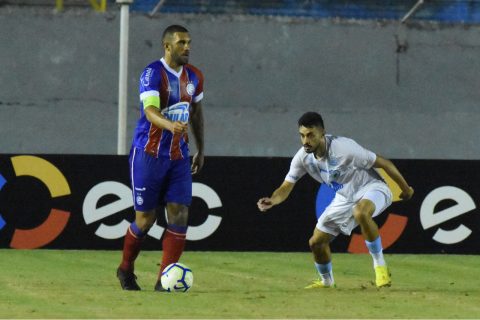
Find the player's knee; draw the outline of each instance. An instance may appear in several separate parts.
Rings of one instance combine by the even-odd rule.
[[[324,238],[312,236],[309,240],[309,244],[311,251],[315,252],[316,251],[322,250],[328,245],[328,241],[324,241],[326,240]]]
[[[154,213],[141,213],[137,212],[135,223],[142,232],[148,232],[156,221],[156,217]]]
[[[357,223],[362,224],[362,223],[370,220],[372,216],[374,209],[371,205],[363,203],[360,203],[354,207],[353,210],[353,216]]]
[[[167,207],[167,211],[168,223],[171,224],[182,225],[186,225],[188,221],[188,207],[184,206],[185,205],[173,204],[168,204]]]
[[[366,221],[367,217],[366,213],[363,211],[356,208],[353,211],[353,216],[357,223],[362,224],[362,222]]]
[[[146,233],[150,230],[153,225],[153,221],[152,223],[144,221],[142,222],[136,222],[136,224],[140,230],[144,233]]]

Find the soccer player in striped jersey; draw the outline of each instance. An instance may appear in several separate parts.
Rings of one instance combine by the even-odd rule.
[[[332,270],[331,253],[329,243],[340,233],[350,235],[355,226],[360,225],[361,231],[373,260],[376,286],[381,287],[391,286],[390,274],[384,258],[382,244],[377,225],[372,218],[382,213],[391,203],[392,195],[387,185],[374,168],[382,168],[398,185],[402,191],[400,198],[404,200],[410,199],[413,195],[414,189],[410,187],[396,167],[392,162],[362,147],[352,139],[325,134],[323,119],[320,114],[313,112],[306,112],[298,121],[299,131],[303,147],[298,151],[292,160],[289,172],[281,186],[274,191],[270,197],[261,198],[257,204],[261,212],[265,211],[287,199],[299,179],[307,173],[319,182],[328,184],[335,192],[335,197],[318,219],[309,243],[314,259],[315,266],[320,278],[305,288],[309,289],[334,287],[335,283]]]
[[[140,78],[140,116],[134,134],[129,160],[134,206],[136,213],[135,221],[130,225],[125,236],[122,260],[117,270],[117,275],[124,290],[140,290],[134,274],[134,263],[140,251],[142,243],[150,229],[156,221],[156,207],[167,207],[167,226],[162,239],[163,255],[155,290],[163,291],[160,281],[162,270],[168,265],[179,260],[185,246],[188,218],[188,210],[192,197],[192,175],[200,171],[204,162],[204,148],[203,117],[201,101],[203,97],[203,76],[200,70],[188,63],[189,59],[191,39],[187,29],[179,25],[171,25],[165,29],[162,38],[164,50],[164,57],[152,63],[145,68]],[[197,149],[190,166],[187,131],[190,122]]]

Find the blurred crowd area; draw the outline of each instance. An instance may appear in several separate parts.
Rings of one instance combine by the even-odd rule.
[[[286,16],[320,18],[326,18],[392,20],[400,19],[420,1],[416,0],[292,0],[157,0],[134,0],[130,10],[137,12],[151,13],[161,1],[162,2],[157,12],[165,13],[233,14]],[[416,11],[412,19],[416,20],[437,21],[447,23],[462,23],[475,24],[480,22],[480,0],[424,0]],[[0,0],[0,5],[45,6],[62,6],[62,10],[70,7],[89,6],[96,8],[106,8],[110,10],[116,6],[117,0]]]

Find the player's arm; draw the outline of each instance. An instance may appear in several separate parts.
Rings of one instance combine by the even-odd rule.
[[[414,190],[406,181],[395,165],[389,160],[378,155],[377,156],[375,161],[372,167],[383,169],[397,184],[401,188],[402,192],[399,197],[404,200],[408,200],[413,196]]]
[[[144,112],[148,121],[155,125],[157,127],[161,129],[165,129],[170,131],[175,134],[181,134],[187,132],[188,124],[179,121],[173,122],[165,118],[160,112],[159,107],[152,104],[148,105],[144,108]]]
[[[192,128],[192,130],[197,148],[197,151],[192,160],[192,164],[191,168],[192,174],[198,173],[202,169],[204,162],[204,120],[202,106],[201,101],[195,102],[197,103],[192,103],[192,107],[190,117],[190,121]]]
[[[280,187],[275,190],[270,197],[265,197],[260,199],[257,203],[259,210],[263,212],[266,211],[272,207],[281,203],[286,200],[296,184],[293,183],[285,180],[280,186]]]

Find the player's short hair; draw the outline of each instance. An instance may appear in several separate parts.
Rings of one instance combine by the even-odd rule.
[[[189,31],[184,27],[180,25],[169,25],[164,31],[162,37],[162,41],[164,42],[167,36],[171,36],[175,33],[177,32],[181,32],[188,33]]]
[[[298,120],[298,127],[302,126],[310,128],[315,127],[319,127],[324,128],[324,123],[322,118],[321,115],[315,112],[305,112]]]

